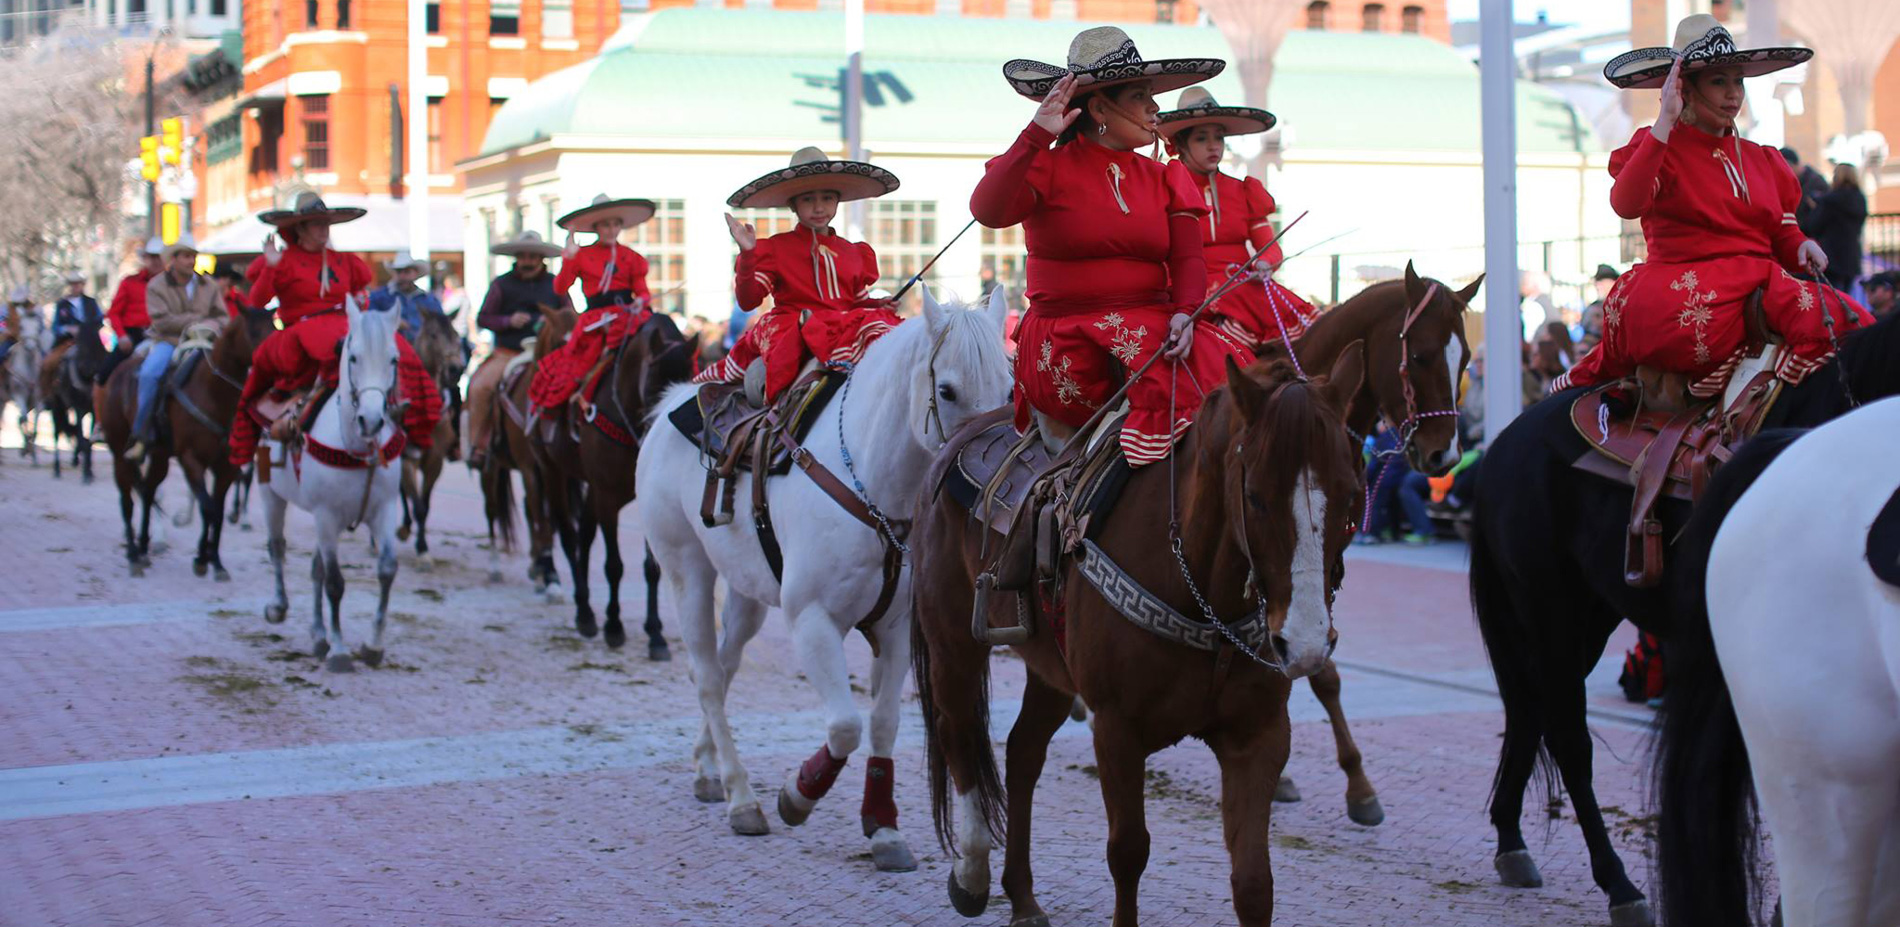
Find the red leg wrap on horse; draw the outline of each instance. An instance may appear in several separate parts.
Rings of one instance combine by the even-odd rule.
[[[868,761],[863,801],[860,811],[861,818],[868,835],[879,828],[897,828],[897,812],[893,796],[894,773],[892,759],[885,757],[872,757]]]
[[[808,800],[815,801],[821,798],[831,789],[847,762],[848,758],[834,758],[830,755],[828,746],[822,746],[800,766],[797,787],[801,795]]]

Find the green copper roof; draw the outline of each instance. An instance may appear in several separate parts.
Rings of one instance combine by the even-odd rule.
[[[678,8],[633,17],[598,57],[539,79],[496,112],[481,152],[496,153],[557,135],[624,136],[663,145],[667,138],[758,137],[826,140],[838,138],[836,85],[843,59],[843,17],[839,13]],[[1410,35],[1298,31],[1288,34],[1277,58],[1268,104],[1291,133],[1291,149],[1476,151],[1480,142],[1478,70],[1452,47]],[[866,99],[864,136],[867,147],[995,140],[998,150],[1027,123],[1034,107],[1011,91],[999,74],[1002,61],[1020,56],[1059,62],[1081,23],[871,14],[866,17],[864,66],[871,86]],[[1588,127],[1556,93],[1520,81],[1517,116],[1521,151],[1569,153],[1578,149],[1600,150]],[[1126,25],[1145,58],[1228,56],[1227,44],[1214,28]],[[1206,85],[1222,102],[1241,102],[1239,78],[1228,72]]]

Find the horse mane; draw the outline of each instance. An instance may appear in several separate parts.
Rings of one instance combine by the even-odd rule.
[[[543,313],[544,321],[536,335],[533,357],[536,361],[543,359],[564,343],[578,325],[581,316],[569,306],[564,306],[551,313]]]
[[[1900,312],[1891,312],[1867,327],[1848,333],[1842,337],[1838,357],[1833,363],[1846,373],[1856,398],[1863,402],[1900,392],[1900,320]],[[1822,370],[1813,375],[1827,375],[1828,371]]]

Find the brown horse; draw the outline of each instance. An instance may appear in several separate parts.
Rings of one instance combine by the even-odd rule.
[[[127,460],[123,454],[130,442],[136,403],[138,363],[119,363],[107,377],[105,408],[94,410],[107,443],[119,497],[128,567],[133,577],[141,576],[150,565],[150,524],[157,491],[169,471],[171,451],[161,444],[150,448],[142,464]],[[139,504],[139,528],[133,531],[134,496]]]
[[[1050,612],[1039,595],[996,598],[987,617],[992,627],[1013,624],[1017,607],[1034,613],[1039,632],[1015,648],[1030,671],[1021,711],[1008,740],[1007,788],[999,787],[987,724],[989,646],[972,638],[972,576],[983,566],[976,531],[988,531],[944,494],[922,505],[911,541],[915,555],[913,665],[924,717],[938,837],[948,845],[954,784],[957,863],[950,876],[951,903],[966,917],[982,913],[989,894],[988,850],[1006,797],[1007,847],[1003,881],[1016,927],[1048,924],[1031,887],[1030,810],[1048,743],[1078,693],[1095,713],[1095,751],[1109,823],[1108,862],[1116,886],[1115,925],[1135,927],[1138,883],[1149,857],[1143,793],[1146,757],[1191,735],[1208,742],[1222,767],[1224,833],[1232,861],[1234,903],[1242,925],[1266,925],[1273,907],[1268,835],[1272,795],[1290,749],[1290,680],[1318,672],[1328,661],[1336,637],[1331,618],[1332,596],[1344,572],[1343,555],[1363,498],[1359,452],[1341,414],[1365,378],[1365,350],[1354,343],[1322,379],[1306,381],[1282,351],[1243,371],[1229,362],[1228,384],[1210,393],[1171,461],[1133,471],[1115,509],[1095,522],[1090,539],[1121,574],[1120,582],[1212,634],[1214,621],[1261,643],[1253,652],[1224,643],[1202,650],[1139,628],[1085,579],[1078,561],[1065,566],[1061,613]],[[1153,555],[1162,526],[1177,525],[1172,557]]]
[[[423,366],[444,395],[444,413],[433,430],[431,447],[417,460],[404,459],[401,486],[404,517],[397,534],[399,540],[408,540],[413,526],[418,556],[428,553],[427,526],[434,486],[439,478],[445,461],[456,444],[456,422],[460,412],[458,385],[467,366],[461,340],[446,315],[422,313],[422,331],[416,335],[413,345]]]
[[[545,475],[527,426],[530,387],[537,363],[564,342],[580,317],[570,309],[541,308],[542,319],[529,362],[508,390],[497,390],[492,445],[481,477],[491,544],[491,563],[498,563],[497,553],[514,547],[513,482],[509,472],[519,472],[522,483],[522,506],[529,534],[529,577],[537,593],[546,595],[550,604],[559,600],[559,578],[553,561],[554,526],[549,513]],[[490,581],[500,581],[499,566],[491,568]]]
[[[202,357],[184,382],[173,386],[165,411],[169,434],[164,451],[177,460],[200,511],[201,532],[193,565],[194,574],[202,577],[210,570],[217,582],[231,579],[221,560],[220,549],[228,494],[243,473],[229,462],[228,448],[229,431],[257,344],[273,330],[270,312],[255,311],[225,322],[206,357]],[[211,475],[211,487],[206,489],[205,475]]]

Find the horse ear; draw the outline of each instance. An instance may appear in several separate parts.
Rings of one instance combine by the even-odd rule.
[[[946,313],[935,299],[927,284],[920,281],[917,286],[921,292],[921,300],[923,308],[923,314],[926,320],[929,331],[936,333],[944,331],[947,321]]]
[[[1250,420],[1257,414],[1262,398],[1263,391],[1260,385],[1253,380],[1237,365],[1231,354],[1224,358],[1229,391],[1244,420]]]
[[[990,319],[1001,333],[1007,324],[1008,302],[1006,287],[999,282],[992,290],[988,301],[987,312]]]
[[[345,295],[344,306],[349,327],[356,328],[360,321],[362,313],[353,295]]]
[[[1327,375],[1323,390],[1333,405],[1343,416],[1347,414],[1352,400],[1364,383],[1366,365],[1365,356],[1365,343],[1363,339],[1353,341],[1342,352]]]
[[[1462,305],[1468,305],[1477,293],[1485,277],[1485,273],[1480,273],[1477,278],[1465,287],[1459,290],[1454,294]]]
[[[1423,297],[1425,288],[1422,280],[1415,270],[1413,262],[1408,259],[1404,273],[1404,287],[1407,295],[1408,309],[1412,306],[1416,306]]]

